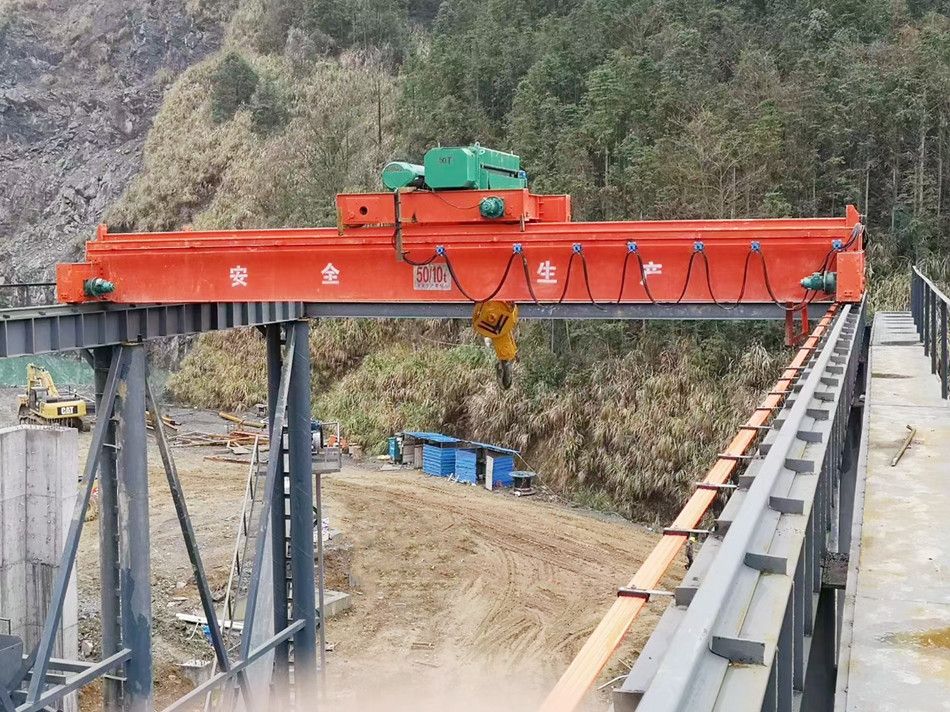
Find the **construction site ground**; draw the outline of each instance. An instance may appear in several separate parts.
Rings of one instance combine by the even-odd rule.
[[[426,476],[417,470],[381,470],[378,461],[356,463],[345,458],[342,472],[323,476],[324,515],[338,532],[327,551],[327,587],[352,594],[352,608],[327,622],[327,708],[349,712],[375,710],[531,710],[541,701],[611,602],[619,585],[624,585],[659,537],[654,531],[619,518],[573,507],[551,495],[522,498]],[[191,687],[177,666],[188,659],[213,657],[200,632],[177,621],[176,613],[199,613],[198,596],[157,450],[152,442],[149,454],[152,546],[153,616],[157,707]],[[180,447],[174,453],[212,588],[220,592],[226,585],[247,474],[247,465],[206,460],[215,448]],[[97,657],[99,593],[97,518],[92,518],[84,529],[78,563],[81,633],[87,657]],[[666,603],[659,602],[637,624],[602,677],[602,683],[628,669]],[[0,426],[13,423],[13,391],[1,391]],[[184,423],[212,424],[214,414],[170,409]],[[609,687],[590,696],[590,709],[603,709]],[[684,573],[678,564],[663,585],[672,587]],[[83,708],[95,709],[96,691],[85,693]],[[80,434],[80,459],[84,459],[91,435]]]

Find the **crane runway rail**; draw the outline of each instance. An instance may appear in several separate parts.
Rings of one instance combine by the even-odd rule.
[[[639,712],[722,710],[789,711],[802,705],[808,667],[817,634],[816,617],[823,592],[837,613],[842,601],[833,594],[844,582],[830,579],[829,552],[838,552],[841,518],[851,510],[839,500],[842,464],[848,449],[847,436],[863,343],[863,307],[845,307],[775,420],[715,525],[640,658],[614,697],[616,712]],[[833,684],[807,687],[812,701],[801,709],[820,709],[833,695]]]

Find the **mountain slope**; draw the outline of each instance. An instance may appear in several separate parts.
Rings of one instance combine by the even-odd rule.
[[[44,280],[52,278],[55,262],[77,257],[90,232],[139,171],[144,141],[165,89],[179,72],[219,46],[222,32],[216,11],[185,0],[51,0],[30,2],[17,0],[0,5],[0,237],[0,281]]]

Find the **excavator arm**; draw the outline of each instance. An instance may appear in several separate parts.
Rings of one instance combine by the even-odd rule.
[[[27,365],[27,379],[28,389],[32,390],[37,388],[45,390],[48,398],[55,399],[60,397],[60,394],[51,375],[48,370],[31,363]]]

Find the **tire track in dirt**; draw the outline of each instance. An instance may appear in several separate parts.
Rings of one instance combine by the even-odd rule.
[[[612,600],[617,587],[625,583],[659,538],[656,533],[624,521],[541,501],[525,500],[407,472],[382,473],[357,470],[324,478],[325,500],[358,551],[354,561],[371,606],[358,596],[354,612],[341,622],[327,624],[330,637],[346,652],[347,662],[380,669],[381,659],[396,657],[402,665],[418,656],[409,645],[399,652],[349,637],[370,624],[355,624],[360,617],[390,616],[387,625],[403,625],[402,641],[423,637],[432,645],[421,664],[437,666],[441,675],[488,665],[552,681],[580,647]],[[634,658],[662,610],[662,604],[649,608],[616,659]],[[424,590],[427,610],[413,610],[413,603]],[[388,588],[385,599],[371,598],[381,585]],[[673,586],[682,572],[680,567],[664,584]],[[339,679],[349,685],[355,681],[341,669]],[[396,599],[408,603],[391,616]]]

